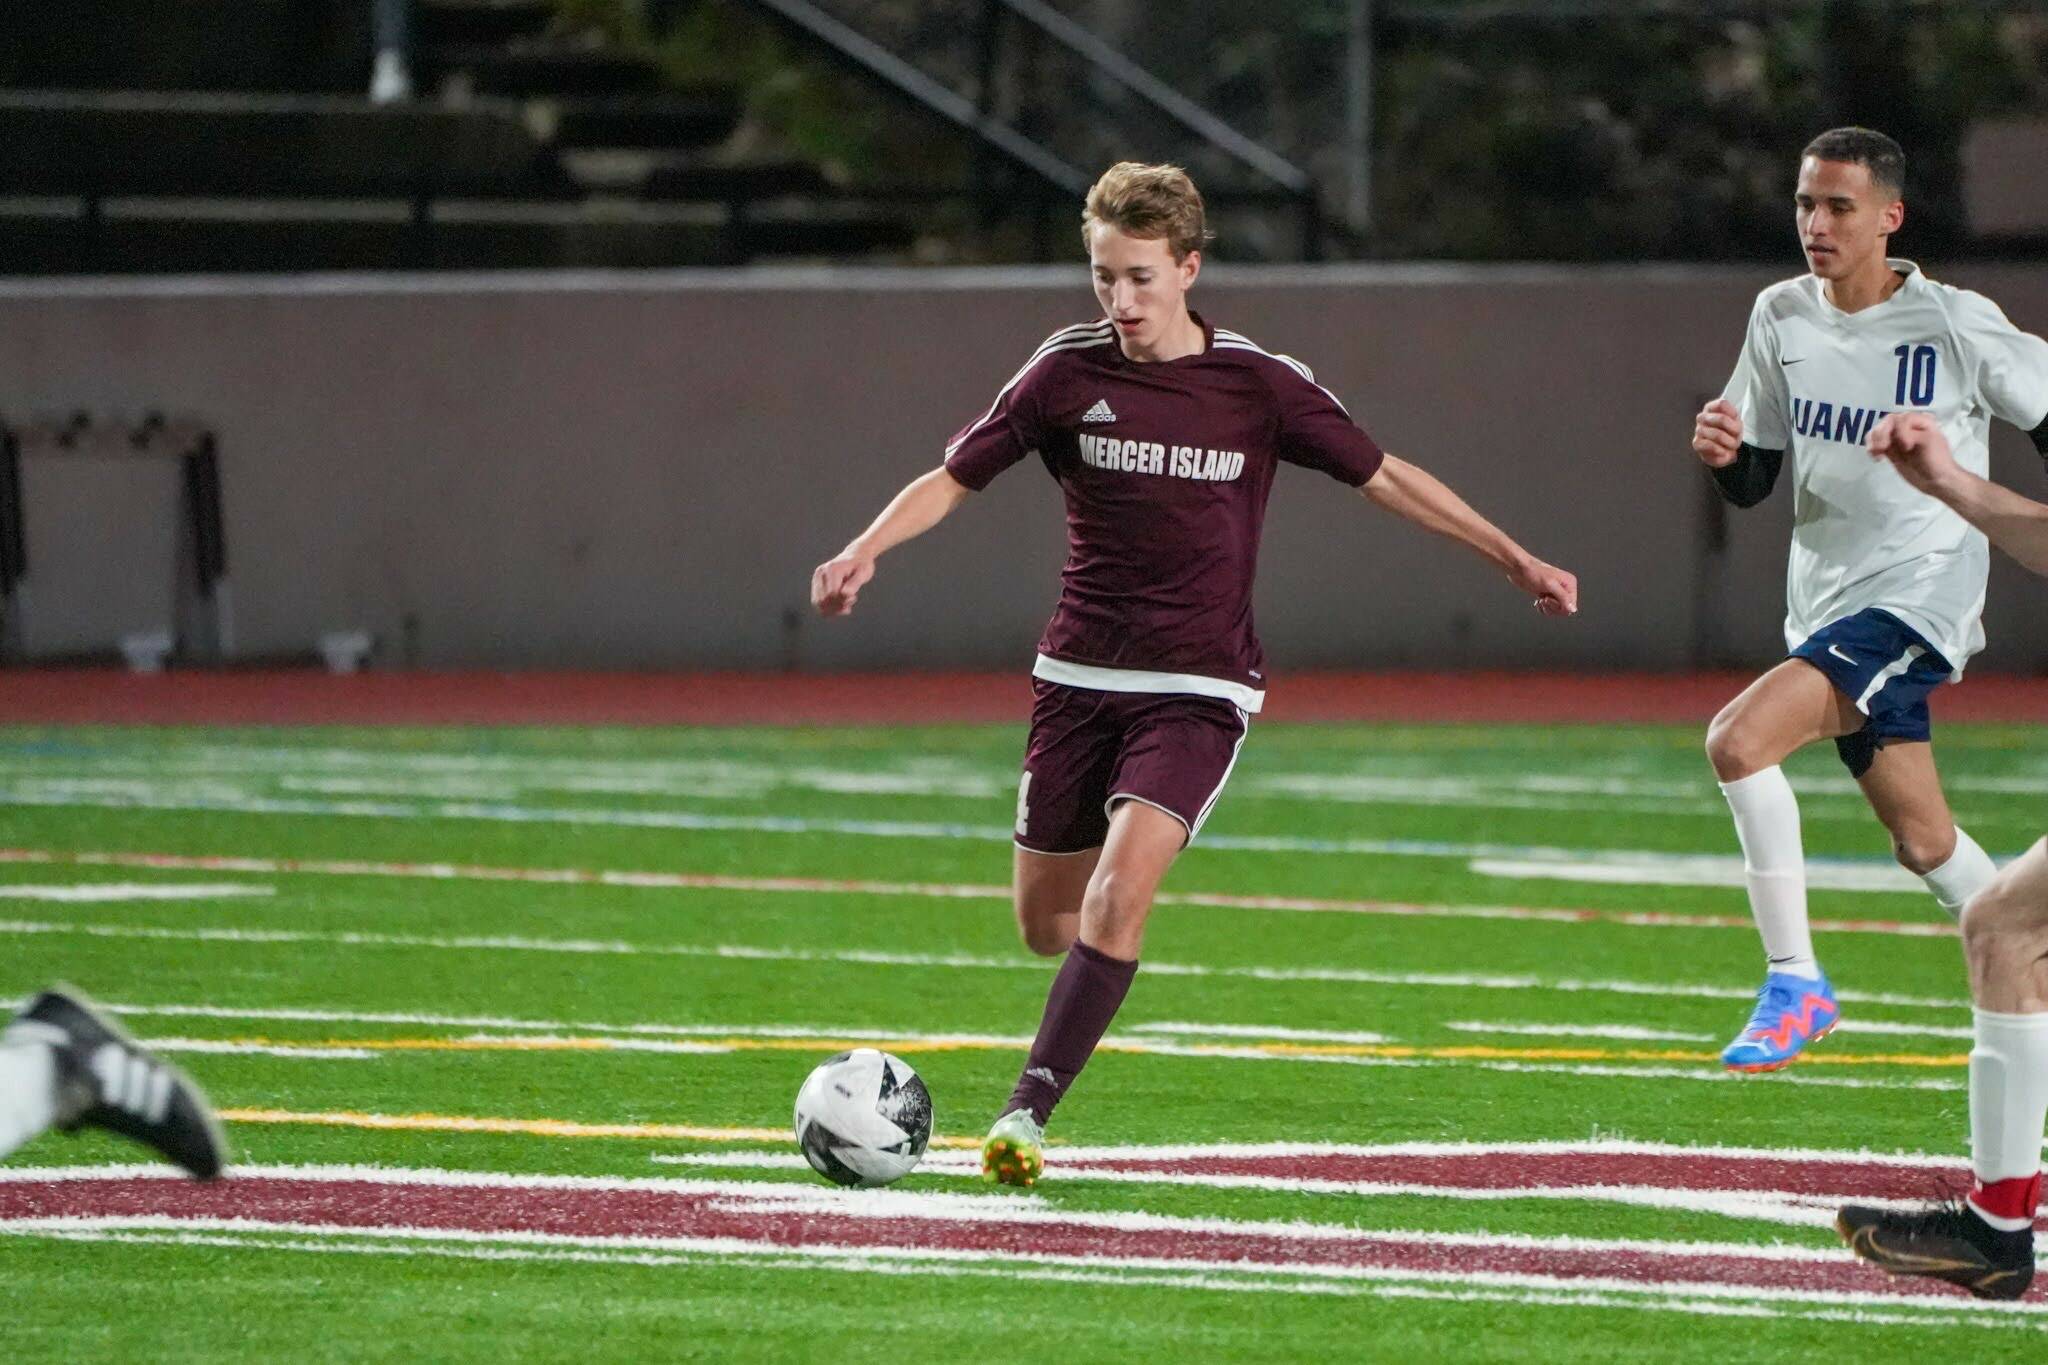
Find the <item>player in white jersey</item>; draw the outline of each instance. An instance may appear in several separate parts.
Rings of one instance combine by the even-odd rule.
[[[1939,683],[1954,680],[1984,641],[1980,621],[1988,568],[1986,538],[1954,511],[1873,463],[1863,446],[1890,413],[1923,412],[1939,425],[1963,470],[1987,473],[1989,421],[1997,416],[2048,442],[2048,342],[2020,331],[1987,298],[1929,280],[1913,262],[1887,257],[1888,238],[1903,224],[1903,153],[1883,134],[1853,127],[1824,133],[1804,149],[1797,183],[1795,220],[1811,273],[1767,288],[1757,297],[1738,364],[1724,394],[1699,413],[1692,445],[1729,501],[1746,508],[1769,494],[1789,451],[1795,522],[1787,577],[1786,660],[1761,677],[1714,717],[1705,747],[1732,811],[1744,856],[1749,897],[1769,962],[1754,1015],[1721,1055],[1731,1070],[1780,1069],[1836,1024],[1840,1010],[1810,941],[1798,804],[1779,766],[1791,752],[1829,738],[1891,835],[1894,852],[1952,916],[1996,874],[1991,859],[1953,820],[1932,760],[1927,696]]]
[[[1984,1299],[2017,1299],[2034,1278],[2033,1228],[2041,1197],[2043,1129],[2048,1123],[2048,840],[2040,840],[1970,900],[1961,919],[1975,1018],[1969,1077],[1973,1187],[1966,1199],[1910,1210],[1851,1205],[1840,1209],[1835,1227],[1856,1253],[1894,1272],[1947,1280]],[[1963,469],[1937,421],[1922,413],[1901,413],[1880,423],[1869,441],[1873,453],[1892,462],[1910,485],[1955,511],[2025,567],[2048,576],[2048,508]],[[2048,455],[2048,427],[2035,434]]]

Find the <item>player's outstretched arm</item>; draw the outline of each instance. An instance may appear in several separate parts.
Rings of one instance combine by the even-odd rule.
[[[1972,474],[1958,465],[1938,424],[1924,412],[1905,412],[1885,417],[1873,430],[1867,442],[1873,457],[1888,460],[1912,486],[1950,506],[2006,553],[2036,574],[2048,575],[2048,506]]]
[[[1466,545],[1501,568],[1515,587],[1534,596],[1534,605],[1546,615],[1565,616],[1578,610],[1578,590],[1575,575],[1538,560],[1468,505],[1453,491],[1421,468],[1388,454],[1376,474],[1360,489],[1365,497],[1380,507],[1431,532]]]
[[[811,602],[820,615],[843,616],[852,610],[860,590],[873,576],[879,555],[932,528],[973,492],[958,481],[943,465],[912,481],[894,498],[872,524],[836,556],[815,568],[811,583]]]

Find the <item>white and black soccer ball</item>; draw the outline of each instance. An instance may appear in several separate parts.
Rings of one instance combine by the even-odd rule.
[[[811,1166],[830,1181],[843,1186],[876,1187],[893,1183],[915,1168],[926,1150],[932,1127],[932,1103],[924,1083],[903,1060],[874,1048],[859,1048],[836,1055],[813,1070],[800,1089],[795,1103],[794,1122],[797,1143]]]

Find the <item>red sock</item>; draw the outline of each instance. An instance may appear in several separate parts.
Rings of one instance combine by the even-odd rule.
[[[2011,1223],[2022,1221],[2031,1225],[2040,1204],[2042,1189],[2042,1175],[2038,1171],[2030,1176],[1986,1182],[1980,1179],[1975,1180],[1968,1202],[1981,1214]]]
[[[1113,958],[1076,939],[1057,973],[1025,1068],[1003,1113],[1026,1107],[1041,1126],[1087,1062],[1122,1003],[1138,966],[1136,961]]]

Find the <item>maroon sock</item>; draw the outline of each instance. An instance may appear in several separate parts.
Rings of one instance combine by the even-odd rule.
[[[1124,1000],[1138,965],[1136,961],[1113,958],[1076,939],[1056,975],[1027,1064],[1003,1113],[1026,1107],[1041,1126],[1087,1062]]]

